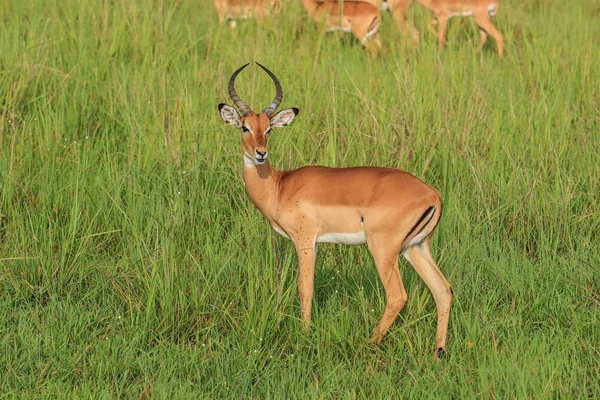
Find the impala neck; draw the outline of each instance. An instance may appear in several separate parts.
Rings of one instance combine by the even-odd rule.
[[[310,14],[311,13],[312,13],[318,8],[319,4],[316,0],[302,0],[302,2],[306,11]]]
[[[281,172],[274,169],[270,164],[268,158],[262,165],[254,165],[244,164],[244,180],[247,192],[249,197],[253,203],[267,218],[271,219],[270,214],[271,204],[275,199],[276,189],[278,186],[281,176]]]

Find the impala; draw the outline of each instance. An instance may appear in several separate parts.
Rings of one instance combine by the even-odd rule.
[[[491,18],[495,16],[499,10],[499,0],[417,0],[423,6],[433,12],[434,16],[434,20],[433,24],[438,24],[438,28],[437,37],[440,49],[446,45],[446,39],[447,23],[448,19],[454,16],[473,16],[479,27],[480,37],[480,42],[476,52],[480,52],[486,42],[489,34],[493,37],[497,44],[497,51],[500,58],[503,58],[503,49],[504,39],[502,34],[492,25]],[[403,33],[408,33],[408,26],[406,20],[408,9],[411,7],[415,0],[388,0],[388,5],[390,12]],[[418,43],[418,31],[412,26],[412,37]],[[380,0],[370,0],[373,1],[382,1]]]
[[[373,167],[333,168],[317,166],[305,166],[296,170],[278,171],[271,166],[268,158],[267,143],[273,129],[289,125],[300,110],[291,107],[274,114],[283,99],[282,87],[274,74],[265,67],[258,64],[272,79],[276,87],[276,95],[272,103],[257,115],[238,95],[234,85],[236,77],[248,63],[234,72],[229,81],[228,88],[230,98],[240,111],[226,104],[219,104],[218,108],[224,121],[241,130],[244,167],[244,181],[248,196],[279,234],[293,241],[299,261],[298,285],[302,315],[303,332],[308,329],[311,317],[316,251],[317,243],[323,242],[355,245],[367,243],[386,293],[385,311],[371,341],[379,343],[407,301],[407,296],[398,267],[398,256],[400,251],[412,265],[431,291],[436,303],[437,312],[436,357],[444,353],[452,296],[451,287],[433,259],[430,250],[430,240],[441,216],[442,206],[438,192],[409,173],[396,169]]]
[[[222,23],[229,19],[231,28],[236,27],[236,20],[239,19],[255,18],[262,19],[269,16],[271,12],[279,12],[280,0],[214,0],[214,4],[218,14],[219,23]]]
[[[381,43],[379,33],[379,29],[381,22],[381,16],[379,10],[370,3],[361,1],[347,1],[327,0],[323,2],[318,2],[315,0],[302,0],[305,9],[310,16],[319,24],[324,23],[327,31],[336,31],[351,32],[360,42],[363,46],[371,51],[376,57],[381,47]],[[368,43],[370,41],[374,42],[372,46]]]

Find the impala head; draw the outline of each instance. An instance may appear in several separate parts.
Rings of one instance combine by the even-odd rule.
[[[276,95],[271,104],[267,106],[264,110],[257,114],[238,96],[234,86],[235,78],[248,64],[244,65],[235,71],[229,80],[228,89],[230,97],[234,104],[240,111],[242,116],[232,107],[223,103],[219,104],[218,108],[224,121],[242,130],[242,145],[246,162],[257,165],[263,164],[267,158],[267,140],[272,128],[283,127],[291,123],[299,111],[297,108],[289,108],[272,115],[281,103],[283,96],[283,92],[280,83],[273,73],[259,63],[257,63],[272,79],[276,87]]]

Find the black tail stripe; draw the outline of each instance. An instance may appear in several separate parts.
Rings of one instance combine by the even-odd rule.
[[[428,221],[426,222],[415,236],[419,235],[428,225],[430,221],[431,221],[435,214],[435,207],[433,207],[434,209],[434,211],[432,212],[430,217]]]
[[[375,16],[368,28],[367,33],[372,31],[377,24],[379,19],[379,17],[377,16]]]
[[[404,242],[410,237],[413,232],[431,211],[434,207],[435,206],[430,206],[422,215],[406,236],[404,240]],[[419,232],[419,234],[426,225],[425,223],[425,226]]]

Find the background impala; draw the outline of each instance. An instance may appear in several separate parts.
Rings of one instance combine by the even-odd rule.
[[[473,16],[475,21],[479,27],[480,37],[480,42],[476,52],[480,52],[486,42],[489,34],[493,37],[497,44],[497,51],[500,58],[503,58],[504,40],[503,36],[493,25],[490,19],[496,16],[499,10],[499,0],[416,0],[420,4],[431,11],[434,15],[434,20],[431,25],[438,25],[437,37],[440,48],[443,48],[446,44],[446,35],[448,19],[455,16]],[[407,15],[410,7],[414,4],[415,0],[366,0],[381,10],[388,10],[405,36],[409,34],[415,42],[419,42],[419,31],[407,23]]]
[[[314,0],[302,0],[303,5],[308,14],[319,24],[324,24],[327,31],[336,31],[351,32],[360,42],[363,46],[371,51],[376,56],[379,52],[381,45],[379,30],[381,22],[381,16],[379,10],[370,3],[361,1],[340,1],[328,0],[321,2]]]
[[[262,20],[278,12],[281,6],[281,0],[214,0],[214,4],[218,14],[219,23],[229,22],[232,28],[236,26],[236,20],[240,19],[255,18]]]
[[[268,159],[267,142],[272,129],[289,125],[298,113],[297,108],[285,109],[273,115],[283,98],[282,88],[276,77],[266,68],[258,63],[273,79],[278,93],[272,103],[257,115],[238,95],[234,86],[236,77],[248,64],[234,72],[229,81],[228,89],[231,99],[241,112],[241,117],[232,106],[218,104],[223,121],[241,130],[244,167],[244,180],[247,193],[253,203],[267,218],[276,231],[294,242],[299,262],[298,284],[304,329],[310,327],[317,243],[367,244],[373,256],[387,299],[385,311],[372,337],[372,342],[379,342],[404,306],[408,298],[398,267],[398,256],[401,251],[433,293],[437,308],[438,320],[436,339],[436,356],[445,350],[452,292],[450,286],[431,256],[430,241],[441,216],[442,204],[437,191],[411,175],[401,170],[375,167],[334,168],[307,166],[291,171],[278,171],[271,166]]]

